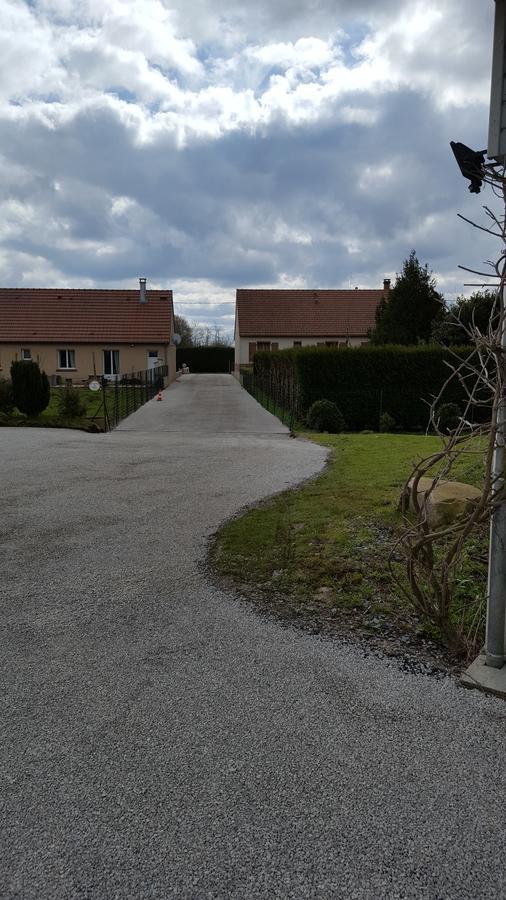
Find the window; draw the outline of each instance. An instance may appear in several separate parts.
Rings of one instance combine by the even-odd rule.
[[[107,376],[114,376],[119,374],[119,350],[103,350],[103,360],[104,364],[103,373]]]
[[[31,350],[27,348],[23,348],[25,349],[21,349],[21,359],[24,361],[31,361],[32,359]]]
[[[302,345],[302,341],[294,341],[293,344],[294,347],[301,347]]]
[[[268,351],[271,349],[271,345],[269,341],[258,341],[257,344],[257,350],[260,351]]]
[[[75,369],[75,350],[58,350],[58,369]]]

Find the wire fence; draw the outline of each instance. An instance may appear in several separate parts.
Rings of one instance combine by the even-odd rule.
[[[297,422],[297,407],[296,398],[289,386],[270,374],[258,377],[251,372],[242,372],[241,377],[241,383],[245,390],[249,393],[270,412],[276,416],[292,430]]]
[[[151,369],[125,375],[109,376],[104,375],[97,379],[101,385],[101,401],[93,417],[94,420],[103,420],[104,431],[109,431],[116,427],[120,422],[158,394],[164,387],[165,381],[168,376],[168,366],[164,365]]]
[[[372,388],[366,391],[355,391],[343,388],[325,398],[335,402],[342,414],[348,430],[355,431],[369,430],[376,431],[385,429],[384,415],[388,414],[389,426],[386,430],[422,432],[430,426],[430,408],[432,399],[429,394],[421,396],[420,390],[413,389],[407,384],[400,384],[394,387],[382,387]],[[275,415],[292,430],[296,427],[306,427],[307,408],[303,404],[296,391],[293,379],[289,377],[279,377],[271,372],[259,374],[245,371],[241,373],[241,382],[244,388],[267,409]],[[479,421],[487,415],[486,411],[472,410],[467,413],[474,420]]]

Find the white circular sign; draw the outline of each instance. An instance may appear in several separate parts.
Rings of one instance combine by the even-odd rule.
[[[95,392],[100,390],[100,383],[97,381],[91,381],[89,384],[89,390],[90,390]]]

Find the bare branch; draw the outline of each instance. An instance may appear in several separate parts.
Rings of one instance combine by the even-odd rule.
[[[498,237],[503,237],[502,232],[496,232],[483,226],[479,225],[461,214],[462,213],[457,213],[457,216],[467,223],[478,229],[479,229],[492,235]]]

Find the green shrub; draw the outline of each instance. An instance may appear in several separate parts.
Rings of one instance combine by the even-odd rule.
[[[12,387],[12,383],[5,379],[0,379],[0,412],[7,414],[11,414],[14,407],[14,403]]]
[[[82,399],[81,391],[77,388],[71,385],[67,385],[64,389],[60,391],[58,398],[58,409],[59,413],[62,417],[70,420],[82,417],[86,411],[86,406]]]
[[[436,419],[440,431],[447,433],[456,429],[459,423],[461,414],[459,407],[456,403],[449,402],[441,405],[436,412]]]
[[[383,433],[389,433],[394,431],[396,425],[395,420],[388,412],[384,412],[381,416],[379,422],[379,431]]]
[[[345,430],[345,423],[342,415],[336,404],[328,400],[322,399],[313,403],[308,412],[307,417],[307,426],[320,432],[339,433]]]
[[[253,365],[255,380],[271,396],[276,393],[276,402],[288,409],[294,410],[296,419],[304,421],[311,406],[317,400],[326,399],[336,403],[341,411],[348,429],[354,431],[377,430],[381,410],[386,409],[395,420],[396,429],[408,431],[425,430],[429,423],[430,403],[448,380],[449,368],[458,364],[458,358],[467,358],[472,352],[472,347],[452,348],[453,354],[446,348],[435,346],[379,346],[368,345],[358,348],[340,349],[314,346],[287,350],[255,353]],[[464,390],[456,378],[445,387],[444,401],[463,404],[465,400]],[[474,411],[475,418],[486,418],[491,412],[484,407]]]
[[[48,378],[45,372],[41,372],[38,363],[31,361],[14,361],[11,365],[11,373],[13,397],[14,404],[20,412],[28,416],[38,416],[48,406],[50,398],[50,390]]]

